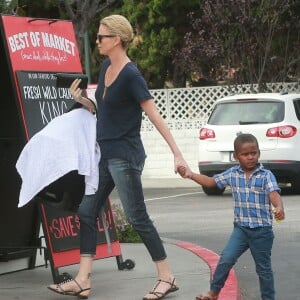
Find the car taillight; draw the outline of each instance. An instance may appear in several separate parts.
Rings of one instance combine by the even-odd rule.
[[[200,130],[200,134],[199,139],[202,140],[213,138],[215,138],[215,132],[211,129],[205,128],[201,128]]]
[[[267,130],[266,136],[269,137],[287,138],[292,137],[296,134],[297,130],[298,129],[293,126],[287,125],[285,126],[281,126],[270,128]]]

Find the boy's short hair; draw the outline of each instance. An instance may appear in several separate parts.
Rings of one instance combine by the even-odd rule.
[[[240,144],[249,143],[256,143],[258,149],[259,149],[259,145],[257,139],[254,135],[250,134],[240,134],[235,138],[234,143],[234,150],[237,151],[238,147]]]

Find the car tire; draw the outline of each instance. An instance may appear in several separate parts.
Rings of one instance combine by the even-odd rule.
[[[225,189],[226,188],[220,189],[216,187],[217,188],[212,188],[202,187],[203,190],[205,194],[210,196],[211,195],[222,195]]]

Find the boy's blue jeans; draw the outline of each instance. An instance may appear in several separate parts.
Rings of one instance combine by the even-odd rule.
[[[85,195],[83,198],[78,210],[78,215],[80,219],[80,253],[84,256],[91,256],[95,255],[96,249],[96,240],[97,236],[96,225],[97,218],[104,204],[114,187],[116,187],[128,221],[140,236],[151,256],[153,261],[159,261],[166,258],[166,254],[160,238],[157,231],[149,217],[147,212],[142,188],[141,177],[142,171],[144,166],[144,162],[137,164],[121,159],[101,159],[99,166],[99,186],[96,195]]]
[[[219,261],[213,276],[210,289],[215,292],[219,292],[223,287],[231,269],[238,259],[246,250],[250,249],[253,258],[255,262],[256,272],[259,277],[260,290],[261,294],[261,299],[266,300],[274,300],[275,298],[274,281],[271,263],[271,253],[274,237],[272,227],[246,228],[234,223],[234,228],[230,238],[227,244],[223,250]]]

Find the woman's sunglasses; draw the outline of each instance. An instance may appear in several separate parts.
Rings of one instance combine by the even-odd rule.
[[[116,37],[116,35],[109,35],[101,34],[97,34],[97,39],[99,43],[101,43],[103,38],[109,38]]]

